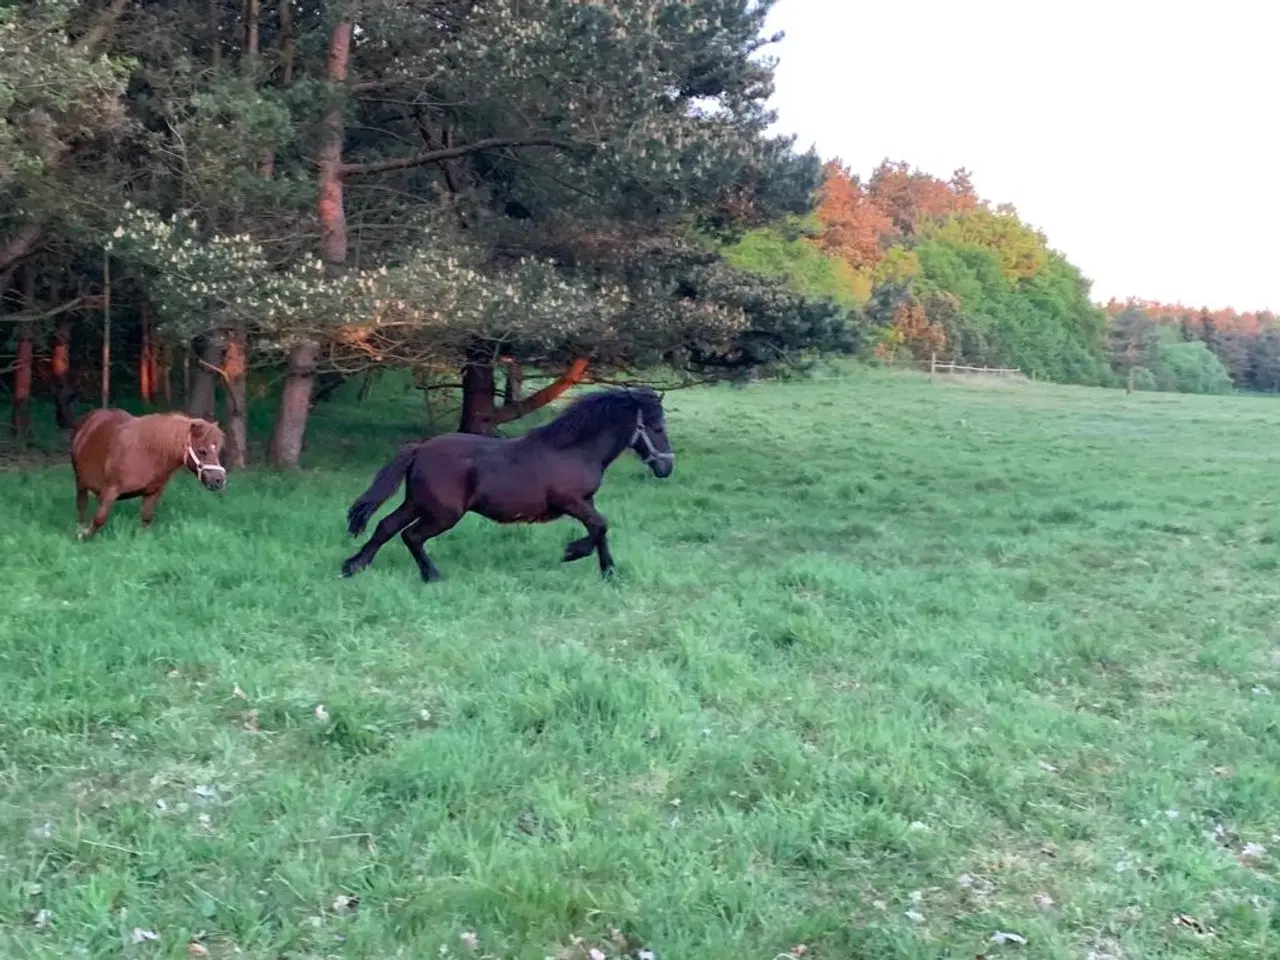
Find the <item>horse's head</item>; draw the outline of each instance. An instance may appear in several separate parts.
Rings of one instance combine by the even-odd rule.
[[[205,488],[214,492],[223,491],[227,482],[227,473],[220,461],[220,455],[224,442],[224,436],[217,424],[194,418],[190,423],[189,435],[184,462]]]
[[[628,391],[637,404],[635,430],[629,445],[650,468],[654,475],[659,478],[669,477],[673,473],[675,457],[666,430],[665,414],[661,397],[653,388],[643,387]]]

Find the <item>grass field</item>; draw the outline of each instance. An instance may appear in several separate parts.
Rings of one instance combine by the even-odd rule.
[[[658,955],[659,960],[769,960],[805,945],[809,958],[1280,958],[1280,629],[1280,402],[924,380],[862,371],[846,379],[669,394],[676,475],[659,483],[630,454],[612,469],[597,503],[609,518],[619,580],[602,583],[592,562],[557,562],[577,526],[500,527],[472,517],[434,545],[445,583],[425,587],[398,541],[357,579],[340,581],[344,510],[400,439],[415,435],[416,401],[391,392],[362,407],[335,400],[316,414],[308,469],[292,476],[239,473],[219,498],[178,477],[147,534],[137,527],[137,501],[119,507],[98,541],[76,543],[69,467],[0,475],[0,957],[574,958]]]

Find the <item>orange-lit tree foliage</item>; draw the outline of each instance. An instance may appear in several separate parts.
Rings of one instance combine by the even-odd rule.
[[[901,235],[910,235],[924,222],[942,219],[948,215],[972,210],[979,206],[979,199],[971,184],[969,172],[959,169],[948,182],[911,168],[906,162],[892,162],[885,160],[873,173],[868,183],[867,191],[874,205],[888,217],[896,231]]]
[[[886,242],[892,238],[894,231],[893,222],[883,209],[873,202],[857,177],[837,160],[825,164],[825,175],[819,195],[816,211],[823,228],[817,242],[823,250],[841,258],[855,270],[864,271],[873,269],[882,258]]]

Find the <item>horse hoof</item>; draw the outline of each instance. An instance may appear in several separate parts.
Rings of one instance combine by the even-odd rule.
[[[87,526],[78,526],[75,535],[77,541],[83,541],[87,539],[90,533],[91,528]]]
[[[343,578],[349,578],[359,571],[360,567],[350,561],[342,563],[341,574]]]

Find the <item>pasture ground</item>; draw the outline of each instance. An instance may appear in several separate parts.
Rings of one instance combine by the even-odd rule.
[[[180,476],[163,498],[153,531],[138,530],[136,501],[120,506],[97,542],[75,543],[70,468],[0,473],[0,956],[8,958],[137,957],[291,958],[578,957],[650,949],[662,960],[769,960],[803,943],[810,958],[1259,958],[1280,956],[1280,630],[1280,402],[1257,397],[1202,398],[906,377],[863,371],[845,379],[669,394],[677,473],[659,483],[630,455],[612,468],[598,502],[610,521],[620,580],[603,584],[592,561],[558,563],[574,524],[504,529],[472,517],[433,546],[446,582],[424,587],[398,540],[358,579],[340,581],[344,510],[419,417],[415,397],[384,391],[363,407],[338,400],[317,410],[308,469],[294,475],[236,474],[221,498]]]

